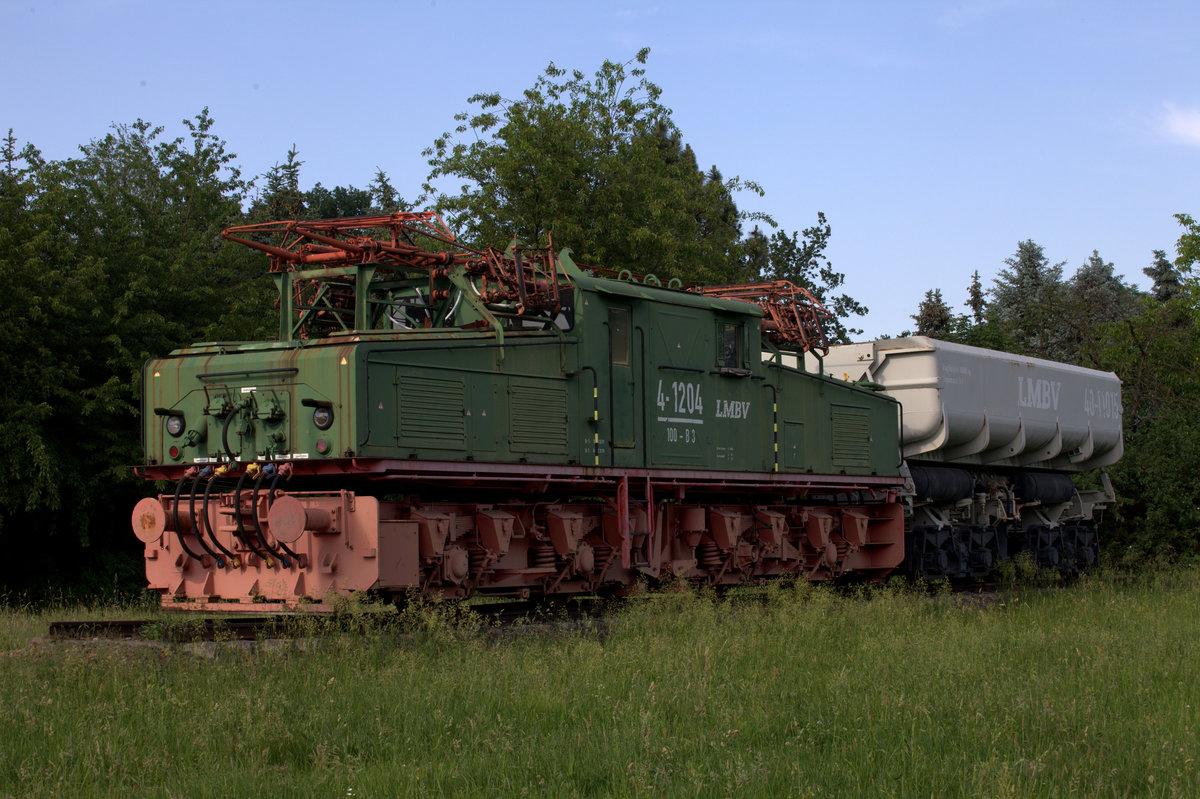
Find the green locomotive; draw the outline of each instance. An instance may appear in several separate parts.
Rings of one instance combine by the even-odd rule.
[[[272,342],[198,344],[145,364],[143,476],[169,482],[174,490],[138,503],[131,521],[144,547],[149,584],[172,606],[258,608],[312,602],[355,591],[459,597],[475,594],[530,596],[623,590],[642,576],[730,584],[786,574],[822,579],[851,572],[879,578],[899,567],[905,555],[898,403],[883,393],[802,369],[804,352],[823,353],[818,306],[805,292],[783,284],[691,289],[579,267],[567,252],[474,250],[460,246],[431,213],[247,226],[225,235],[269,253],[280,299],[279,336]]]

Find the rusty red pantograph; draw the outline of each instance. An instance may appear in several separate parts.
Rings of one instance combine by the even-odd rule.
[[[272,272],[301,272],[304,279],[293,281],[293,301],[297,309],[308,312],[309,318],[353,310],[355,274],[347,272],[338,284],[329,284],[331,270],[370,265],[370,280],[379,273],[428,274],[430,299],[438,299],[446,289],[436,284],[458,266],[468,276],[478,279],[478,294],[485,303],[516,303],[518,315],[533,310],[554,315],[562,309],[562,291],[571,284],[570,274],[552,250],[552,243],[544,247],[511,247],[504,253],[494,248],[475,249],[458,242],[439,215],[433,212],[398,212],[393,214],[322,220],[289,220],[233,227],[223,232],[224,238],[270,254]],[[785,280],[759,283],[689,287],[684,290],[712,297],[747,302],[760,306],[765,316],[763,328],[770,342],[823,353],[829,350],[822,323],[833,317],[808,290]],[[435,250],[417,245],[417,239],[426,239]]]
[[[824,321],[832,318],[832,314],[820,304],[810,291],[787,281],[774,281],[761,283],[718,286],[696,287],[692,291],[709,296],[745,301],[758,305],[764,312],[763,332],[774,343],[788,343],[806,351],[828,352],[829,346],[823,327]]]

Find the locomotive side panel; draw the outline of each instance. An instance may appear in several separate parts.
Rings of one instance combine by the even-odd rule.
[[[490,340],[438,341],[426,345],[362,345],[359,355],[365,377],[362,406],[367,424],[359,455],[377,458],[489,462],[578,463],[581,457],[582,438],[571,435],[570,408],[583,408],[579,382],[565,375],[565,345],[558,337],[525,335],[502,346]]]
[[[780,470],[788,472],[855,475],[894,475],[898,473],[898,405],[888,397],[843,383],[775,364],[767,364],[771,380],[778,385],[778,440],[780,451]]]
[[[621,467],[676,468],[748,472],[771,472],[771,401],[763,380],[759,352],[759,315],[752,306],[637,285],[590,280],[579,307],[584,308],[580,359],[597,374],[599,418],[596,429],[606,455],[597,465]]]
[[[769,432],[774,414],[758,362],[758,318],[748,315],[738,315],[710,309],[658,307],[650,320],[651,364],[644,386],[648,423],[647,441],[652,466],[682,466],[717,470],[771,472],[773,463]]]

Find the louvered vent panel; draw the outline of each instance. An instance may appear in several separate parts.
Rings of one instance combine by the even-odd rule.
[[[869,413],[866,409],[834,406],[831,413],[833,440],[833,466],[838,467],[853,467],[866,468],[870,466],[870,438]]]
[[[400,437],[402,445],[448,449],[466,449],[466,421],[464,413],[464,381],[422,377],[401,377],[399,385],[400,417]]]
[[[567,454],[568,449],[566,416],[567,394],[565,387],[540,387],[513,385],[510,391],[510,447],[515,452],[529,452],[545,454]]]

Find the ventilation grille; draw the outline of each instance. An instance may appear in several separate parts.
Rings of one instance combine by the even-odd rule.
[[[541,387],[513,385],[510,390],[510,446],[513,452],[532,452],[565,455],[568,449],[566,413],[567,407],[567,392],[565,387]]]
[[[869,413],[866,409],[836,406],[831,410],[833,466],[841,467],[870,468],[870,434]]]
[[[458,380],[417,377],[401,377],[399,383],[400,421],[400,438],[403,445],[444,449],[466,449],[466,421],[464,413],[464,381]]]

